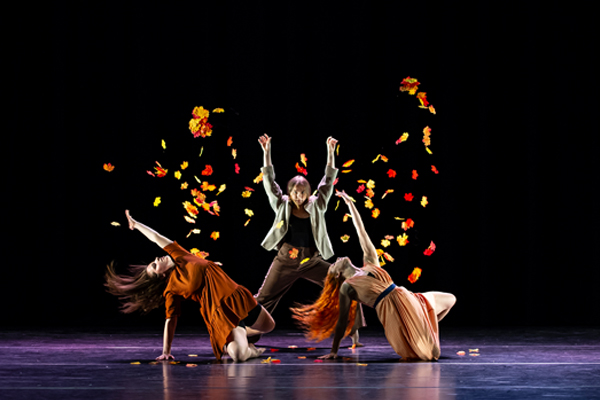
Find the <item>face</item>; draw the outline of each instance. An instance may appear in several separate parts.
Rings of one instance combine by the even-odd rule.
[[[157,257],[153,262],[148,265],[147,270],[148,275],[153,276],[163,276],[166,271],[172,267],[173,263],[169,255],[161,257]]]
[[[299,207],[304,204],[308,197],[305,191],[305,186],[297,185],[295,185],[290,192],[290,197],[291,199],[297,207]]]
[[[337,276],[341,275],[344,270],[345,269],[346,269],[349,262],[349,258],[347,257],[342,257],[344,258],[339,258],[332,264],[330,266],[328,270],[329,275],[330,274],[334,274]]]

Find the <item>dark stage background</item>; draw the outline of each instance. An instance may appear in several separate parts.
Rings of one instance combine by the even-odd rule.
[[[6,77],[10,99],[5,151],[9,156],[5,172],[8,190],[4,195],[8,259],[3,279],[4,326],[156,326],[161,329],[163,310],[144,316],[120,316],[117,301],[103,291],[104,266],[115,259],[119,267],[150,261],[162,251],[125,226],[124,209],[130,209],[133,216],[186,247],[208,251],[236,281],[256,293],[275,254],[259,246],[274,218],[262,186],[252,183],[263,163],[257,137],[265,132],[273,137],[273,160],[280,185],[293,176],[302,152],[308,157],[308,179],[315,189],[326,165],[325,138],[333,135],[341,144],[336,166],[355,158],[351,173],[341,174],[337,187],[353,193],[374,242],[403,232],[394,217],[411,217],[417,222],[404,249],[394,241],[387,250],[396,260],[385,266],[397,282],[414,291],[440,290],[455,293],[459,301],[444,325],[597,325],[598,295],[597,126],[598,94],[597,27],[585,21],[592,11],[552,1],[507,5],[414,2],[391,6],[346,1],[342,7],[285,2],[274,7],[252,2],[225,5],[221,2],[163,3],[132,2],[115,7],[105,3],[67,4],[60,2],[45,10],[28,10],[12,15],[11,75]],[[182,182],[198,188],[193,175],[228,189],[208,197],[221,205],[220,217],[201,212],[195,225],[185,222],[182,202],[192,199]],[[332,197],[327,221],[336,256],[348,255],[358,264],[361,255],[351,222],[342,223],[345,206]],[[187,128],[193,107],[224,108],[224,114],[211,114],[213,136],[194,139]],[[280,326],[290,326],[288,308],[293,300],[308,301],[318,296],[317,286],[299,281],[274,313]],[[418,108],[418,99],[398,90],[402,78],[416,76],[437,114]],[[374,202],[382,216],[373,220],[356,190],[358,178],[376,181]],[[180,324],[203,325],[194,304],[188,304]],[[425,153],[421,141],[424,126],[432,127],[431,155]],[[156,160],[170,171],[165,178],[150,178]],[[412,285],[405,279],[416,265],[424,269],[420,280]],[[179,182],[172,176],[184,160],[190,165]],[[430,258],[421,254],[432,239],[438,248]],[[238,155],[234,161],[226,141],[231,136]],[[207,163],[215,168],[212,177],[200,176]],[[248,199],[240,195],[246,185],[256,190]],[[411,135],[405,144],[394,144],[404,131]],[[368,309],[368,324],[378,325],[375,313]],[[423,194],[430,199],[426,209],[417,204]],[[416,195],[412,203],[402,200],[405,191]],[[255,214],[246,228],[245,207]],[[105,162],[116,166],[110,174],[101,168]],[[200,228],[202,233],[185,238],[191,228]],[[208,237],[213,230],[222,233],[217,242]],[[385,175],[390,167],[399,173],[395,179]],[[352,238],[345,244],[338,238],[347,232]],[[420,172],[416,182],[409,175],[414,168]],[[379,153],[390,159],[371,163]],[[159,207],[152,206],[156,196],[163,198]],[[388,188],[396,191],[381,199]],[[431,163],[441,172],[432,174]]]

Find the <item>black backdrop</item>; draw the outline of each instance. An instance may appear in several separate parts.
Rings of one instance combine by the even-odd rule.
[[[340,174],[339,188],[353,192],[374,242],[403,232],[394,217],[414,217],[416,224],[405,249],[394,243],[386,250],[396,258],[385,266],[397,282],[415,291],[440,290],[455,293],[459,301],[446,323],[464,325],[597,325],[598,241],[597,181],[597,28],[586,21],[592,11],[559,2],[526,2],[517,7],[474,3],[436,6],[427,2],[387,6],[348,1],[343,7],[299,3],[222,5],[220,1],[152,5],[133,1],[126,5],[56,3],[47,9],[24,10],[11,16],[8,91],[5,179],[8,189],[3,198],[7,233],[2,297],[6,306],[3,326],[158,324],[163,317],[159,310],[143,317],[118,315],[116,300],[103,291],[104,266],[113,259],[122,268],[129,263],[147,262],[162,252],[138,233],[126,230],[123,210],[187,247],[208,251],[235,280],[256,292],[274,255],[259,246],[274,217],[261,186],[253,183],[263,160],[257,137],[265,132],[273,136],[273,160],[280,185],[293,176],[301,153],[308,155],[308,180],[316,188],[326,162],[325,141],[330,134],[341,142],[337,164],[356,158],[352,173]],[[200,212],[196,226],[184,222],[182,202],[192,198],[178,186],[185,180],[192,187],[207,163],[216,170],[206,181],[228,188],[217,197],[222,210],[219,217]],[[336,212],[333,198],[326,218],[336,255],[348,255],[360,264],[360,251],[350,222],[342,223],[343,203]],[[225,113],[209,117],[215,128],[212,137],[193,139],[187,127],[193,107],[224,108]],[[293,300],[308,301],[318,294],[317,286],[299,281],[274,314],[281,327],[290,324],[287,308]],[[438,114],[419,109],[416,97],[397,91],[401,80],[408,76],[417,77]],[[358,178],[376,181],[374,202],[383,214],[374,220],[355,191]],[[423,126],[432,127],[432,155],[425,154],[421,141]],[[156,160],[170,170],[165,179],[148,176]],[[201,324],[199,315],[191,303],[182,324]],[[413,286],[405,279],[415,265],[423,268],[423,276]],[[172,176],[182,161],[191,163],[180,182]],[[430,258],[421,254],[432,239],[438,248]],[[225,141],[231,136],[238,155],[234,161]],[[249,199],[240,196],[245,185],[257,189]],[[394,145],[404,131],[411,133],[407,143]],[[421,195],[428,195],[430,203],[425,209],[417,203]],[[408,191],[416,195],[411,204],[401,198]],[[184,238],[191,228],[201,228],[201,234]],[[108,161],[116,167],[110,174],[101,168]],[[247,227],[245,207],[255,212]],[[355,237],[345,244],[338,238],[345,233]],[[208,237],[214,230],[222,232],[217,242]],[[419,170],[419,180],[410,179],[410,170]],[[390,167],[398,172],[397,178],[386,177]],[[368,312],[369,324],[377,324],[375,314]],[[381,153],[391,161],[371,161]],[[158,195],[163,200],[157,208],[152,203]],[[430,171],[431,163],[440,170],[439,176]],[[396,190],[381,200],[386,189]]]

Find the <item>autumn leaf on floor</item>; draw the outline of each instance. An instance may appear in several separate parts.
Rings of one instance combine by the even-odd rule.
[[[153,204],[155,206],[153,207],[158,207],[158,206],[161,202],[161,197],[156,197]]]
[[[414,284],[419,278],[421,275],[422,270],[420,268],[416,267],[415,267],[411,274],[408,277],[409,282]]]
[[[404,198],[407,201],[412,201],[414,197],[412,194],[413,193],[405,193]]]
[[[298,256],[298,249],[296,248],[291,248],[293,249],[289,251],[289,255],[291,259],[296,259]]]
[[[428,256],[432,255],[436,249],[436,247],[433,241],[431,241],[431,243],[427,249],[424,252],[425,255]]]
[[[106,163],[103,165],[103,169],[108,172],[112,172],[113,171],[115,167],[110,163]]]
[[[401,135],[401,137],[394,143],[397,145],[404,142],[408,140],[409,134],[406,132]]]
[[[414,227],[414,221],[410,218],[405,221],[402,222],[402,229],[406,231],[407,230],[410,228]]]
[[[306,177],[307,173],[307,172],[305,168],[300,166],[299,163],[296,163],[295,167],[296,167],[297,172],[300,173],[304,174]]]
[[[397,238],[397,240],[400,246],[405,246],[409,243],[408,236],[406,233],[403,233],[400,237],[400,234]]]
[[[414,95],[416,92],[420,83],[414,78],[412,78],[408,76],[408,77],[403,79],[399,90],[402,92],[409,92],[410,95]]]
[[[205,176],[209,176],[212,175],[213,171],[213,169],[211,165],[205,165],[205,169],[203,170],[201,174]]]
[[[341,238],[342,242],[344,243],[348,242],[348,241],[350,237],[350,236],[346,234],[347,235],[343,235]]]
[[[423,207],[427,207],[426,206],[428,203],[427,196],[422,196],[422,198],[421,202],[420,202]]]
[[[217,240],[220,236],[220,233],[217,231],[213,231],[210,236],[213,240]]]

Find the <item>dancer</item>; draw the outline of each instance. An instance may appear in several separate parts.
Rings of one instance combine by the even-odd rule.
[[[333,184],[338,171],[335,167],[334,151],[338,141],[330,136],[327,140],[327,163],[324,176],[318,187],[318,194],[312,197],[310,183],[301,175],[292,178],[287,185],[287,195],[284,195],[275,180],[274,168],[271,161],[271,137],[265,134],[258,139],[263,151],[264,165],[262,169],[264,186],[271,206],[276,215],[273,225],[261,245],[268,250],[279,250],[256,297],[258,302],[264,306],[269,313],[273,312],[281,298],[291,287],[297,279],[304,278],[322,287],[330,264],[324,260],[333,256],[333,249],[326,230],[325,217],[328,202],[333,192]],[[358,328],[365,326],[362,310],[360,308],[351,332],[352,343],[358,346],[363,346],[358,341]]]
[[[384,328],[386,337],[394,350],[405,360],[438,360],[440,353],[438,323],[449,311],[455,303],[456,299],[453,294],[438,292],[413,293],[403,287],[395,285],[386,271],[380,267],[376,250],[365,230],[363,222],[351,198],[343,191],[335,194],[342,198],[349,207],[364,255],[362,268],[355,267],[347,257],[338,259],[329,269],[325,285],[321,295],[315,303],[292,309],[294,317],[304,329],[308,339],[320,341],[335,333],[330,354],[320,357],[324,359],[336,358],[341,339],[350,332],[353,324],[352,316],[357,302],[374,307]]]
[[[270,332],[274,329],[275,324],[270,314],[257,302],[246,288],[237,284],[218,266],[214,263],[191,254],[177,243],[170,240],[132,218],[127,209],[126,214],[131,230],[136,229],[167,252],[168,256],[158,257],[147,266],[131,266],[133,276],[116,274],[112,265],[108,266],[105,285],[110,293],[119,297],[122,302],[122,312],[129,313],[139,310],[147,312],[165,303],[166,313],[166,320],[164,329],[163,352],[156,360],[165,360],[174,359],[170,352],[180,310],[180,300],[190,298],[200,304],[200,312],[207,326],[214,355],[219,360],[226,351],[235,362],[240,362],[257,357],[265,350],[248,343],[248,337]]]

